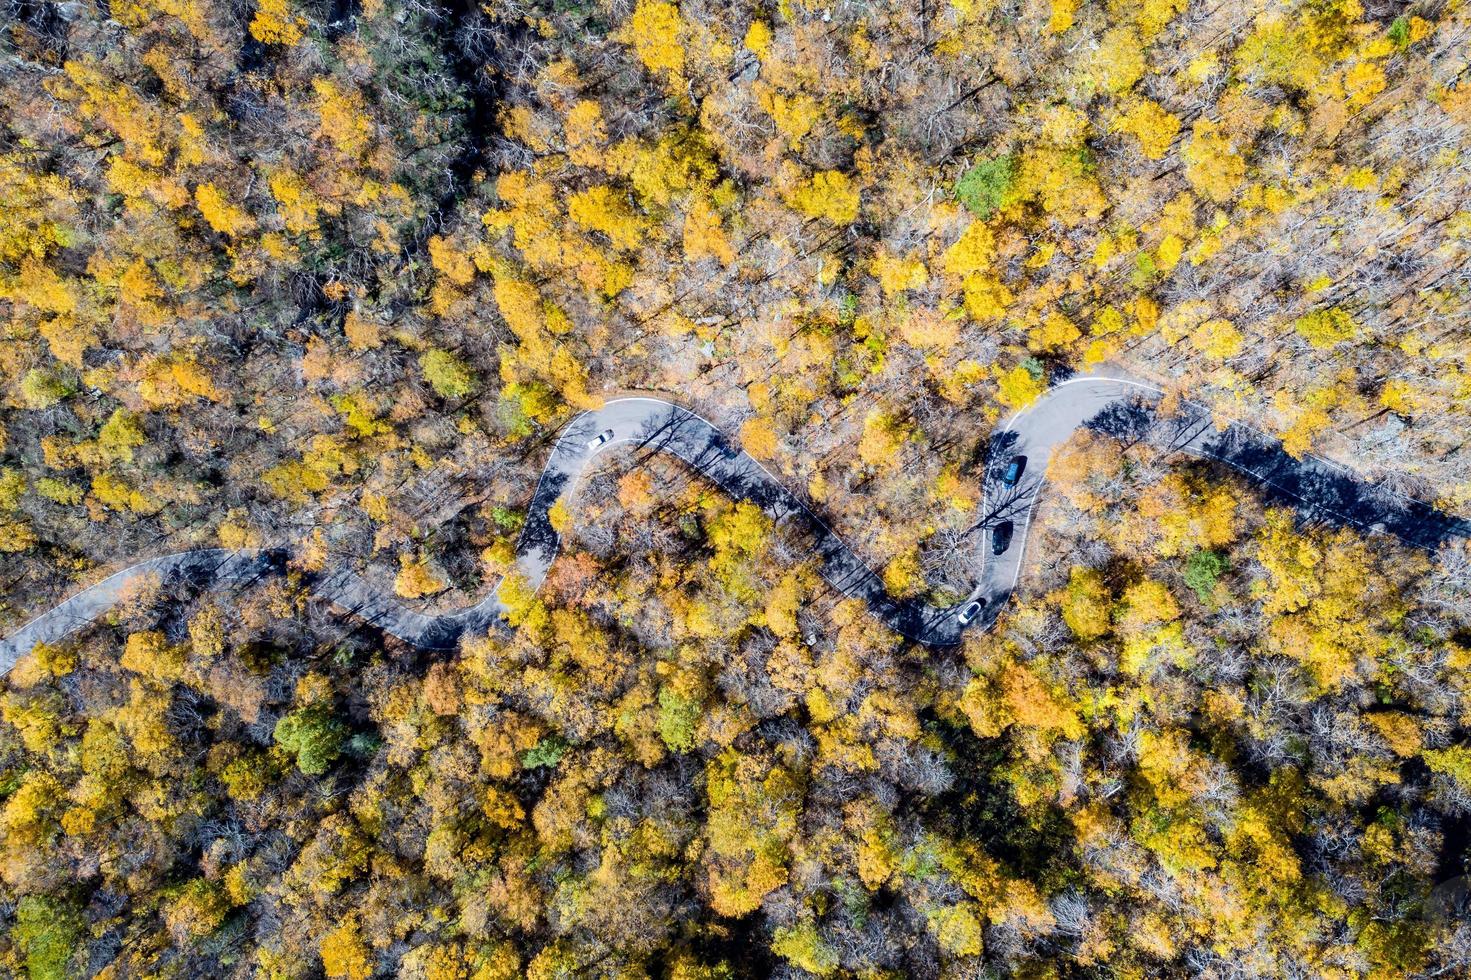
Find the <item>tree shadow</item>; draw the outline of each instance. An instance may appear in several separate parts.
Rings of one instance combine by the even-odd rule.
[[[570,482],[570,474],[560,470],[554,471],[550,469],[545,470],[528,504],[525,521],[517,542],[516,551],[518,557],[532,550],[538,551],[543,561],[549,562],[555,557],[560,545],[560,536],[551,523],[550,512]]]
[[[1471,522],[1445,513],[1424,502],[1407,497],[1359,479],[1332,464],[1310,457],[1294,458],[1277,441],[1236,423],[1200,444],[1196,453],[1224,462],[1260,482],[1262,495],[1269,501],[1293,507],[1304,519],[1338,527],[1350,526],[1362,531],[1389,534],[1416,548],[1432,551],[1451,541],[1471,535]]]
[[[1007,464],[1014,454],[1014,449],[1020,439],[1020,433],[1009,429],[994,432],[986,439],[982,456],[985,462],[985,477],[987,481],[999,479]]]
[[[1087,429],[1110,437],[1130,447],[1146,440],[1158,425],[1159,421],[1152,405],[1141,399],[1110,404],[1085,423]]]

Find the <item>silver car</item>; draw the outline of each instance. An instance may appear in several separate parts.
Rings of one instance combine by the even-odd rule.
[[[600,433],[593,439],[588,442],[587,447],[588,451],[595,451],[605,445],[613,438],[614,434],[613,429],[606,429]]]

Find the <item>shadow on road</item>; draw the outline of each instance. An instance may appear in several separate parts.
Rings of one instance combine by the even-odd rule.
[[[1427,504],[1361,480],[1347,471],[1316,457],[1295,458],[1276,439],[1236,422],[1219,429],[1207,411],[1189,407],[1170,417],[1159,417],[1145,400],[1111,405],[1087,423],[1089,429],[1118,439],[1127,446],[1148,443],[1164,454],[1179,452],[1225,463],[1260,483],[1260,492],[1269,503],[1295,508],[1302,520],[1369,532],[1390,534],[1417,548],[1433,551],[1449,541],[1471,536],[1471,522],[1445,514]]]

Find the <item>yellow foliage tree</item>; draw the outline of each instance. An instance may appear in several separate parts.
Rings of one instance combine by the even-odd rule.
[[[355,916],[349,916],[322,937],[319,949],[324,971],[328,977],[345,980],[368,980],[374,973],[373,960],[370,951],[360,936],[358,922]]]
[[[1139,141],[1142,152],[1147,159],[1160,160],[1168,151],[1179,131],[1180,127],[1179,119],[1151,100],[1142,98],[1133,102],[1123,111],[1116,116],[1111,127],[1114,131],[1132,135]]]
[[[303,38],[306,23],[303,18],[293,13],[287,0],[259,0],[255,14],[249,26],[251,35],[263,43],[271,44],[294,45]]]
[[[1015,409],[1024,408],[1039,398],[1045,389],[1045,384],[1041,379],[1036,377],[1021,364],[1003,372],[993,367],[998,386],[997,398],[1002,404]]]
[[[875,408],[865,417],[863,434],[858,445],[859,458],[867,465],[882,470],[891,470],[898,466],[900,451],[907,437],[907,432],[899,420],[891,414]]]
[[[685,50],[680,38],[686,28],[678,7],[663,0],[639,0],[630,19],[623,40],[632,44],[639,59],[651,72],[661,76],[672,86],[682,78],[685,65]]]
[[[1185,176],[1196,192],[1212,201],[1223,202],[1230,200],[1245,181],[1246,165],[1229,136],[1222,134],[1220,124],[1207,119],[1199,119],[1194,123],[1192,138],[1183,151]]]
[[[312,86],[316,95],[320,134],[346,156],[358,157],[368,148],[375,129],[361,97],[357,92],[347,89],[332,79],[318,78],[313,80]]]
[[[802,784],[795,773],[771,760],[727,749],[707,764],[706,789],[709,802],[707,863],[712,906],[722,915],[739,917],[756,909],[764,897],[787,881],[790,843],[796,831],[802,795]]]
[[[564,124],[564,133],[568,156],[574,164],[590,167],[602,166],[603,161],[603,148],[608,140],[601,106],[594,100],[580,100],[569,109]]]
[[[605,185],[598,185],[572,195],[568,202],[568,216],[580,227],[606,235],[614,248],[622,250],[635,250],[649,233],[647,223],[631,209],[626,198]]]
[[[928,280],[927,270],[924,263],[915,257],[900,258],[882,250],[872,260],[870,269],[875,278],[879,280],[880,287],[886,297],[892,297],[906,291],[923,288]]]
[[[910,597],[921,593],[926,585],[917,545],[902,552],[889,561],[885,566],[882,577],[886,588],[890,594],[900,597]]]
[[[254,222],[242,208],[230,203],[213,182],[204,182],[195,187],[195,198],[198,208],[210,227],[221,234],[231,237],[237,237],[251,230],[254,226]]]
[[[1111,597],[1100,571],[1076,566],[1071,569],[1068,584],[1060,596],[1064,621],[1078,638],[1086,642],[1103,636],[1110,631]]]
[[[959,278],[965,278],[988,270],[995,254],[995,240],[990,228],[982,221],[972,221],[960,237],[941,255],[942,267],[947,275]]]
[[[139,395],[150,409],[177,408],[197,399],[220,401],[224,396],[215,385],[212,376],[201,364],[183,355],[154,359],[146,363],[138,387]]]
[[[400,596],[407,599],[417,599],[443,591],[448,586],[429,566],[427,561],[412,559],[407,556],[400,556],[400,570],[395,577],[395,592]]]
[[[720,214],[703,196],[695,196],[691,200],[683,228],[683,247],[687,261],[695,262],[710,258],[718,259],[725,266],[735,261],[736,255],[723,229]]]
[[[860,195],[847,174],[837,171],[819,171],[790,194],[789,202],[796,210],[810,218],[822,218],[839,225],[851,224],[858,216],[860,205]]]
[[[776,457],[778,446],[778,437],[771,423],[765,417],[757,415],[742,424],[740,431],[740,442],[746,452],[759,459],[770,459]]]

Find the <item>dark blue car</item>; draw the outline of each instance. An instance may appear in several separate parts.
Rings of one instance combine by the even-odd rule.
[[[1018,455],[1011,460],[1003,474],[1002,479],[1003,484],[1008,487],[1014,487],[1026,468],[1027,457],[1023,455]]]

